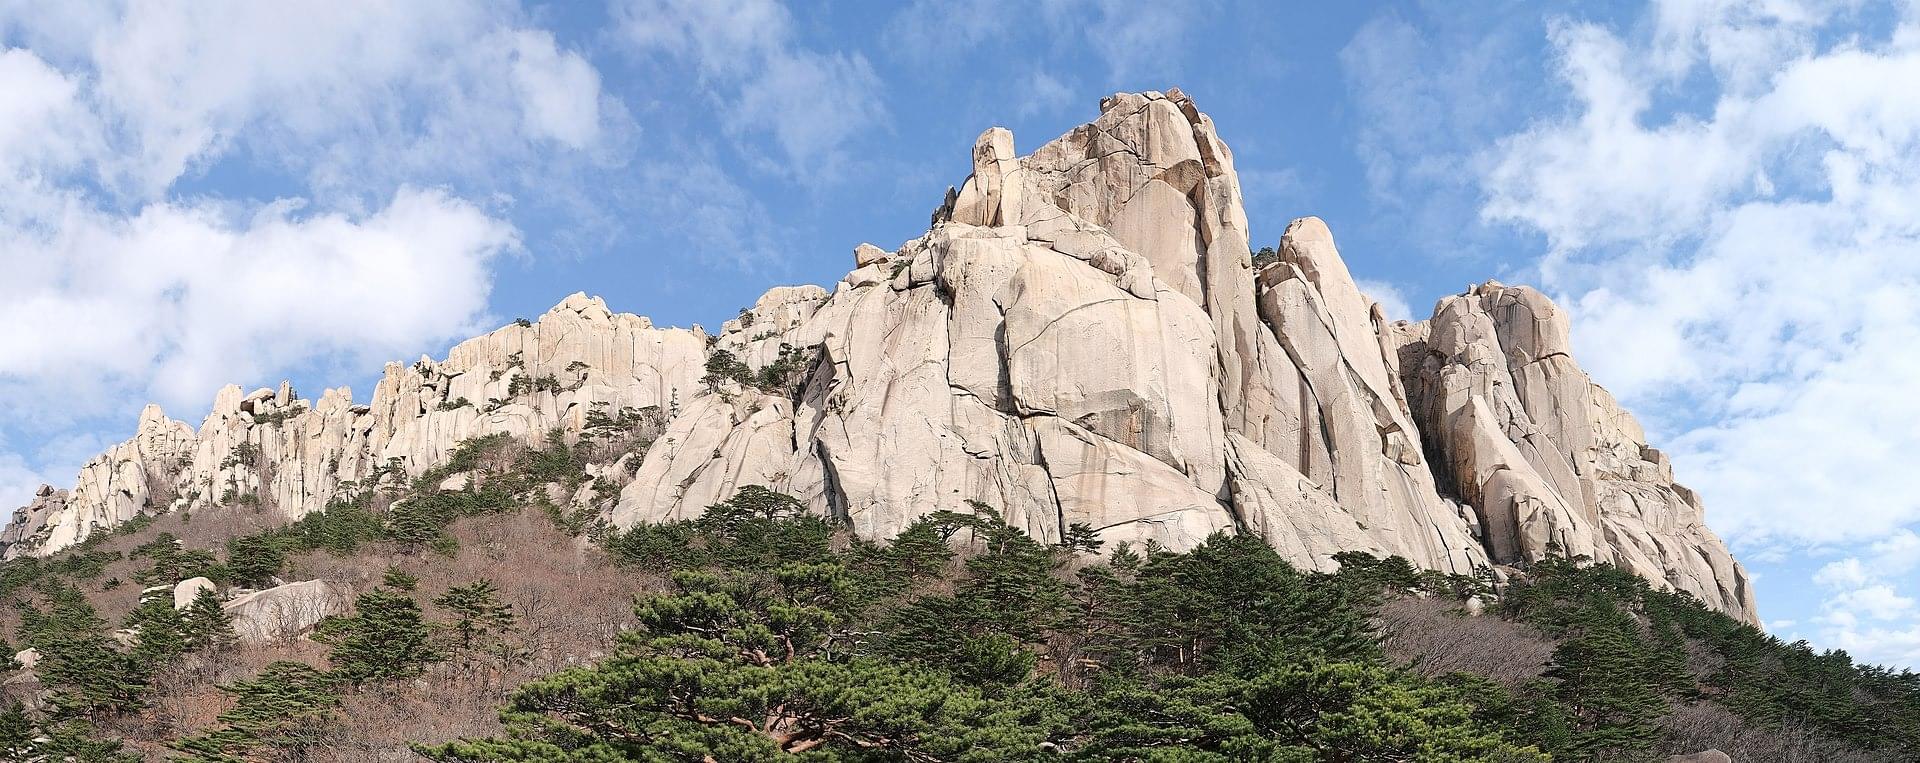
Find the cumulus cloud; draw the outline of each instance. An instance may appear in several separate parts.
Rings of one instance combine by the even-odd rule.
[[[596,160],[630,128],[587,59],[523,20],[514,6],[489,3],[371,4],[344,14],[336,3],[155,2],[126,5],[75,3],[47,9],[0,3],[0,175],[0,352],[0,429],[14,432],[12,450],[0,443],[0,502],[17,505],[35,480],[62,476],[102,442],[89,425],[124,433],[124,415],[151,397],[189,415],[227,382],[264,383],[298,368],[373,365],[473,331],[485,313],[495,261],[520,249],[520,232],[504,218],[510,190],[539,186],[525,168]],[[247,179],[214,192],[197,181],[232,162]],[[44,436],[78,427],[80,439]]]
[[[472,205],[437,192],[403,188],[384,209],[358,219],[339,213],[301,214],[297,202],[269,204],[240,219],[213,205],[153,204],[129,218],[78,210],[48,237],[9,236],[0,260],[34,274],[0,287],[0,370],[0,398],[16,411],[47,410],[56,399],[73,403],[75,390],[88,390],[107,400],[123,389],[148,395],[172,407],[200,406],[219,384],[254,379],[310,358],[344,355],[371,363],[418,349],[419,343],[469,330],[485,307],[491,259],[515,245],[515,230]]]
[[[1549,248],[1538,270],[1575,313],[1575,343],[1589,369],[1646,418],[1674,455],[1678,475],[1704,495],[1714,526],[1740,545],[1806,547],[1909,535],[1920,508],[1906,475],[1920,438],[1920,398],[1910,394],[1920,363],[1910,350],[1920,339],[1920,223],[1911,213],[1920,200],[1920,74],[1920,19],[1906,18],[1881,31],[1837,33],[1857,18],[1849,7],[1809,2],[1670,2],[1630,32],[1566,19],[1550,25],[1557,74],[1573,98],[1570,110],[1512,133],[1479,159],[1484,219],[1541,234]],[[1882,659],[1913,661],[1920,623],[1914,620],[1912,580],[1864,557],[1828,564],[1815,579],[1834,591],[1823,621],[1826,641]]]
[[[63,13],[0,8],[0,29],[12,28],[57,68],[89,78],[84,100],[113,140],[115,151],[100,157],[99,179],[122,196],[137,201],[161,197],[179,181],[238,151],[311,177],[327,190],[345,192],[384,185],[387,192],[401,180],[489,172],[501,155],[539,149],[542,140],[556,140],[578,149],[595,143],[617,115],[602,112],[597,75],[580,54],[557,47],[550,33],[521,25],[511,7],[479,2],[368,4],[344,13],[337,3],[154,2],[89,12],[85,23],[63,23]]]
[[[1564,22],[1554,27],[1563,76],[1580,101],[1574,114],[1536,124],[1501,143],[1483,180],[1487,218],[1540,230],[1553,247],[1544,270],[1552,288],[1573,295],[1580,349],[1598,377],[1630,401],[1647,401],[1673,434],[1679,463],[1713,503],[1723,531],[1738,538],[1832,541],[1875,536],[1920,518],[1920,501],[1896,489],[1903,447],[1920,444],[1920,401],[1899,391],[1920,367],[1904,349],[1920,338],[1920,225],[1902,211],[1920,195],[1920,94],[1900,84],[1920,80],[1920,49],[1899,32],[1877,42],[1857,39],[1793,59],[1782,55],[1813,44],[1759,45],[1727,28],[1758,10],[1737,4],[1720,15],[1666,12],[1651,42],[1625,39],[1602,27]],[[1650,105],[1690,63],[1721,79],[1721,94],[1707,115],[1659,114]],[[1764,39],[1819,29],[1806,9],[1778,3]],[[1662,416],[1661,400],[1674,398],[1714,415],[1706,425],[1680,415]],[[1845,505],[1844,521],[1805,523],[1806,506]],[[1771,78],[1754,73],[1778,65]]]
[[[623,37],[638,53],[662,55],[691,65],[712,98],[720,105],[726,131],[737,139],[766,138],[777,148],[778,159],[764,157],[765,163],[796,178],[831,176],[848,160],[848,143],[885,117],[879,78],[863,54],[817,51],[800,44],[790,12],[776,0],[628,0],[615,9]]]

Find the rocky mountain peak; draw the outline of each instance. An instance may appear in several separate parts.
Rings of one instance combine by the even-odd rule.
[[[357,407],[343,388],[308,404],[286,387],[244,395],[229,386],[197,432],[150,408],[136,437],[87,464],[71,493],[50,492],[19,512],[6,531],[7,554],[47,553],[146,511],[214,506],[247,495],[291,518],[320,509],[346,483],[380,478],[392,464],[413,475],[442,463],[461,440],[501,432],[533,444],[557,429],[572,439],[612,418],[657,417],[663,429],[649,447],[594,475],[603,487],[560,498],[618,525],[690,517],[749,484],[785,492],[869,537],[890,537],[924,512],[991,506],[1034,537],[1055,540],[1082,524],[1108,542],[1189,548],[1216,531],[1255,532],[1299,566],[1328,570],[1341,550],[1400,555],[1423,567],[1467,575],[1522,566],[1554,553],[1611,562],[1750,621],[1755,616],[1747,576],[1703,522],[1701,507],[1630,417],[1572,361],[1565,314],[1537,291],[1490,282],[1441,300],[1429,321],[1389,323],[1353,280],[1324,221],[1303,217],[1286,227],[1275,261],[1255,273],[1234,158],[1209,117],[1178,89],[1107,96],[1096,119],[1020,155],[1011,131],[988,128],[972,146],[972,174],[946,195],[926,233],[891,250],[861,243],[850,272],[832,286],[775,287],[712,336],[611,312],[599,298],[574,293],[538,320],[512,324],[454,347],[445,360],[389,365],[369,404]],[[708,366],[721,350],[738,365]]]

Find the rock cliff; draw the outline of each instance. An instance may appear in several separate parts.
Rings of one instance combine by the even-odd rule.
[[[1536,290],[1490,283],[1442,300],[1429,321],[1391,323],[1355,285],[1324,223],[1309,217],[1289,225],[1272,262],[1255,271],[1233,157],[1209,118],[1178,90],[1104,98],[1098,119],[1020,156],[1009,131],[991,128],[973,146],[973,174],[940,205],[926,234],[891,251],[864,243],[854,250],[854,269],[831,287],[776,287],[713,336],[610,313],[599,300],[576,294],[530,325],[511,325],[455,347],[445,361],[389,366],[367,407],[332,389],[311,405],[288,390],[223,390],[198,431],[148,407],[136,437],[87,464],[72,492],[46,490],[5,529],[7,554],[46,553],[145,511],[255,500],[295,518],[384,471],[409,475],[439,464],[462,439],[503,431],[533,444],[554,428],[577,437],[593,412],[659,411],[666,428],[634,467],[604,473],[622,487],[605,514],[616,525],[694,516],[743,485],[762,484],[794,495],[866,535],[886,538],[922,513],[987,505],[1042,539],[1084,522],[1108,541],[1189,547],[1216,530],[1256,532],[1301,566],[1326,569],[1340,550],[1398,554],[1428,568],[1463,573],[1567,552],[1612,562],[1750,621],[1755,616],[1747,576],[1703,522],[1701,507],[1631,418],[1571,360],[1565,315]],[[739,360],[733,373],[707,374],[709,356]]]

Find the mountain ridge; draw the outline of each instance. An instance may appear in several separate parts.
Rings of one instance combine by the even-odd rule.
[[[1294,220],[1270,260],[1256,270],[1231,152],[1207,116],[1176,89],[1103,98],[1100,117],[1020,157],[1008,130],[989,128],[973,146],[973,174],[942,201],[926,234],[894,250],[857,246],[854,269],[832,287],[775,287],[718,332],[662,328],[577,293],[541,317],[461,342],[442,360],[388,365],[368,404],[355,405],[345,387],[302,401],[287,384],[246,394],[227,386],[198,430],[148,405],[135,436],[85,465],[70,492],[45,488],[0,534],[7,557],[54,552],[150,510],[184,510],[249,501],[293,519],[323,508],[335,495],[440,466],[461,441],[498,432],[535,444],[555,430],[575,440],[609,420],[649,420],[660,430],[650,446],[595,470],[592,483],[554,501],[622,526],[691,517],[749,483],[787,492],[869,537],[890,537],[923,514],[987,503],[1034,537],[1054,541],[1081,524],[1108,540],[1190,548],[1219,529],[1255,532],[1301,568],[1329,570],[1342,550],[1400,555],[1423,567],[1470,575],[1564,555],[1607,561],[1749,622],[1757,622],[1748,576],[1706,526],[1699,501],[1626,413],[1573,362],[1565,314],[1536,290],[1489,282],[1440,300],[1428,321],[1391,323],[1355,285],[1324,222]]]

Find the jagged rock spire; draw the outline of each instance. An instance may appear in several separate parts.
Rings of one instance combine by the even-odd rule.
[[[594,405],[659,407],[669,421],[636,468],[602,475],[624,487],[608,515],[617,524],[691,517],[749,483],[787,492],[871,537],[889,537],[926,512],[990,505],[1037,538],[1058,539],[1069,524],[1089,524],[1107,541],[1190,547],[1217,530],[1255,531],[1299,565],[1327,570],[1340,550],[1398,554],[1422,566],[1461,574],[1565,551],[1612,562],[1750,620],[1754,612],[1745,574],[1701,522],[1698,504],[1626,416],[1568,355],[1564,316],[1536,292],[1491,284],[1443,301],[1431,322],[1390,324],[1354,283],[1324,222],[1308,217],[1289,224],[1277,260],[1256,274],[1233,156],[1209,118],[1178,90],[1110,95],[1095,120],[1021,155],[1009,130],[990,128],[974,143],[971,176],[943,199],[926,234],[891,251],[862,243],[849,273],[832,287],[776,287],[710,340],[757,370],[775,366],[791,378],[761,389],[730,380],[702,380],[709,337],[702,331],[661,330],[578,293],[529,326],[509,326],[456,347],[445,361],[389,366],[368,407],[353,407],[345,390],[330,391],[308,409],[288,391],[224,392],[197,434],[155,417],[128,446],[138,468],[191,451],[174,504],[196,505],[221,486],[260,490],[289,517],[320,508],[343,480],[359,479],[393,459],[412,472],[437,464],[460,439],[498,431],[534,440],[551,427],[577,431]],[[54,548],[140,511],[140,499],[102,501],[113,479],[87,475],[63,504],[50,492],[7,530],[11,553]],[[263,465],[221,465],[242,442],[256,445]],[[37,527],[75,527],[58,544]]]

